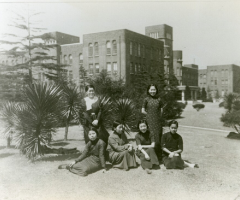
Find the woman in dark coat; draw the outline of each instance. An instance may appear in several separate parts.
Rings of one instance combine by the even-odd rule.
[[[83,116],[84,120],[83,121],[84,135],[85,143],[87,144],[89,140],[88,135],[88,133],[91,127],[93,127],[97,129],[99,133],[99,138],[102,139],[107,145],[109,134],[105,128],[103,123],[102,121],[101,110],[99,106],[99,101],[98,97],[95,96],[95,90],[93,85],[87,85],[85,89],[87,95],[88,96],[84,98],[81,103],[82,105]]]
[[[103,169],[103,173],[104,172],[106,171],[105,156],[104,157],[106,145],[104,141],[103,141],[97,137],[98,132],[95,128],[91,128],[88,133],[89,141],[85,147],[85,148],[81,155],[74,161],[68,165],[61,165],[60,164],[59,169],[63,169],[65,168],[69,170],[71,172],[76,174],[80,176],[86,176],[91,173],[95,172],[101,169]]]
[[[167,170],[168,169],[184,169],[184,167],[196,168],[200,168],[199,167],[197,164],[193,164],[185,161],[181,159],[181,154],[183,150],[183,141],[181,136],[177,133],[178,123],[178,122],[174,120],[169,123],[170,132],[165,133],[162,137],[161,144],[163,151],[163,156],[162,154],[164,164]]]
[[[143,104],[142,109],[142,113],[146,115],[146,118],[149,126],[149,130],[152,135],[153,133],[155,144],[155,149],[160,162],[161,158],[161,148],[160,143],[161,145],[162,128],[161,121],[162,107],[162,103],[161,99],[158,95],[158,90],[156,85],[152,84],[147,87],[147,93],[148,97],[145,98]]]
[[[107,150],[109,153],[109,162],[112,163],[113,168],[118,168],[126,170],[126,171],[130,169],[129,168],[133,167],[137,167],[134,151],[133,147],[127,140],[125,133],[123,129],[124,128],[123,125],[117,122],[114,122],[113,127],[114,132],[109,136],[108,141],[108,145]]]
[[[136,152],[137,156],[139,157],[141,161],[141,165],[144,170],[149,174],[151,174],[151,170],[154,166],[154,165],[159,168],[159,162],[156,154],[154,149],[155,145],[155,141],[153,135],[150,135],[150,133],[148,129],[148,125],[146,121],[147,120],[140,120],[138,123],[139,133],[137,133],[135,137],[136,141],[137,147],[138,148]]]

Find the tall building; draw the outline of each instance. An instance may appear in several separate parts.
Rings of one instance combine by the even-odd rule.
[[[223,97],[225,94],[235,92],[240,92],[240,66],[234,65],[235,64],[230,64],[228,65],[221,65],[207,66],[207,69],[199,70],[199,79],[198,84],[200,88],[205,88],[207,92],[211,95],[212,98],[215,98],[216,96]]]
[[[168,73],[173,72],[173,29],[171,26],[164,24],[160,25],[157,25],[145,27],[145,34],[150,37],[154,38],[163,42],[164,42],[164,69],[165,73]]]
[[[151,72],[156,71],[163,73],[163,42],[135,32],[125,29],[120,30],[108,31],[104,32],[87,34],[83,35],[83,44],[73,44],[61,45],[62,62],[73,66],[73,78],[79,77],[78,70],[81,64],[87,71],[89,76],[97,74],[104,68],[112,77],[121,77],[127,84],[134,80],[136,74],[141,71],[147,71]],[[68,58],[71,57],[71,60]]]

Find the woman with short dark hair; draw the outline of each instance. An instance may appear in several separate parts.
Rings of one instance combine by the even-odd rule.
[[[109,162],[112,163],[113,168],[118,168],[123,169],[127,171],[129,168],[133,167],[137,167],[134,151],[132,144],[129,143],[125,134],[124,128],[125,128],[122,124],[116,121],[113,124],[113,130],[114,132],[109,136],[108,141],[107,151],[109,152]]]
[[[85,147],[85,148],[81,155],[74,161],[68,165],[61,165],[57,168],[62,169],[67,169],[71,172],[80,176],[86,176],[91,173],[95,172],[101,169],[103,169],[103,173],[107,170],[105,160],[105,150],[106,146],[105,142],[98,138],[98,133],[97,129],[91,127],[88,133],[89,141]]]
[[[196,164],[192,164],[186,161],[182,160],[181,155],[181,154],[183,151],[183,142],[182,138],[177,132],[178,126],[178,122],[174,120],[173,120],[169,122],[169,127],[170,131],[164,134],[163,134],[161,142],[162,150],[163,148],[163,153],[162,155],[164,164],[167,170],[168,169],[184,169],[184,167],[198,168],[200,167]]]
[[[142,168],[149,174],[153,173],[151,171],[151,170],[154,166],[155,167],[159,168],[159,162],[156,154],[154,149],[155,145],[155,143],[154,136],[150,134],[149,130],[148,129],[148,124],[146,120],[140,120],[137,126],[139,130],[135,137],[137,146],[138,150],[137,148],[136,154],[140,159]]]
[[[154,84],[152,84],[147,87],[147,95],[148,95],[144,100],[142,107],[142,113],[146,115],[147,123],[148,121],[149,129],[150,133],[154,136],[155,146],[155,148],[159,161],[161,161],[161,149],[160,145],[162,133],[161,117],[162,111],[162,101],[160,97],[158,95],[158,89],[156,85]]]

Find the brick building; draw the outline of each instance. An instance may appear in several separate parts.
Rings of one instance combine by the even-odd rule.
[[[72,69],[74,73],[73,78],[79,77],[78,70],[81,63],[88,72],[88,75],[94,75],[99,73],[102,69],[106,69],[109,74],[113,77],[121,77],[128,83],[134,80],[134,75],[141,71],[156,71],[163,72],[163,42],[154,39],[149,37],[126,29],[117,30],[83,35],[83,44],[73,44],[61,45],[62,62],[73,66]]]
[[[198,84],[200,88],[205,88],[206,90],[212,98],[216,98],[216,96],[223,97],[225,94],[233,92],[240,92],[240,66],[234,65],[235,64],[231,64],[229,65],[221,65],[207,66],[207,69],[201,70],[199,70],[199,80]]]

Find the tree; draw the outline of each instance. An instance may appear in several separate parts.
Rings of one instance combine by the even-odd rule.
[[[23,95],[23,103],[13,102],[6,102],[1,110],[1,115],[5,125],[5,129],[4,132],[7,136],[11,136],[16,142],[16,147],[20,149],[20,152],[24,154],[28,159],[34,160],[37,155],[44,155],[44,147],[48,142],[49,134],[56,131],[56,128],[58,124],[58,106],[60,99],[61,90],[59,86],[37,83],[39,84],[31,84],[22,91]]]
[[[76,86],[67,85],[63,85],[61,86],[62,90],[62,94],[61,101],[60,105],[61,115],[65,123],[65,133],[64,138],[65,142],[67,140],[69,125],[70,121],[74,119],[78,119],[78,116],[80,107],[81,99],[85,96],[80,92],[78,91],[78,87]]]
[[[27,13],[25,10],[24,14],[21,14],[13,12],[14,15],[11,24],[8,26],[14,27],[16,32],[21,31],[22,35],[18,35],[11,33],[6,33],[4,36],[8,38],[5,40],[0,40],[0,45],[5,48],[1,53],[1,55],[6,57],[9,59],[13,59],[17,62],[13,62],[11,67],[7,63],[2,64],[1,72],[18,72],[18,75],[23,74],[26,76],[26,69],[28,72],[28,81],[32,84],[36,76],[40,75],[45,76],[48,78],[56,78],[59,74],[59,70],[60,70],[66,67],[66,65],[61,66],[61,65],[56,63],[56,56],[50,56],[48,52],[49,50],[57,47],[57,44],[48,45],[43,42],[53,39],[55,39],[51,33],[47,33],[41,34],[41,31],[47,30],[45,28],[37,27],[36,24],[37,23],[33,18],[43,13],[32,12],[28,8]],[[21,62],[18,60],[21,59]],[[26,12],[26,16],[24,15]]]
[[[220,91],[216,90],[215,97],[217,99],[221,98],[220,97],[219,92]]]
[[[205,88],[202,88],[201,94],[201,98],[204,102],[206,100],[207,94]]]

